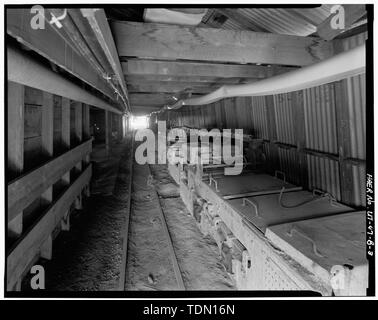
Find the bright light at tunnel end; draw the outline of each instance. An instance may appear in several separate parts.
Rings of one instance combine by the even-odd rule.
[[[131,119],[130,125],[132,130],[147,129],[149,125],[148,116],[132,116]]]

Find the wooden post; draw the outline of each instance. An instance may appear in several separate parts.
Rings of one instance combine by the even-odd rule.
[[[305,117],[304,111],[303,90],[297,91],[291,93],[294,113],[295,124],[294,128],[295,136],[297,147],[297,153],[299,165],[300,175],[300,182],[304,187],[308,188],[308,178],[307,155],[303,151],[306,147],[306,140]]]
[[[53,133],[54,110],[54,106],[53,95],[47,92],[43,92],[42,118],[42,130],[41,134],[42,142],[42,151],[43,155],[50,159],[53,155],[53,139],[54,131]],[[41,196],[42,201],[44,204],[48,204],[52,202],[53,194],[53,189],[51,185]]]
[[[110,121],[111,117],[110,116],[110,112],[106,110],[105,111],[105,146],[107,155],[109,155],[110,147],[110,143],[111,139],[110,134],[111,134],[110,130]]]
[[[123,129],[123,124],[122,126],[123,119],[123,115],[117,115],[118,121],[118,129],[119,127],[118,134],[119,140],[122,140],[124,136]]]
[[[52,241],[53,243],[52,235],[49,235],[43,244],[40,249],[40,256],[45,259],[50,260],[51,260],[52,256]]]
[[[13,82],[8,81],[7,111],[8,115],[8,169],[12,178],[21,174],[23,170],[24,160],[24,86]],[[23,220],[23,214],[21,210],[11,221],[8,221],[8,236],[11,238],[20,236],[22,232]]]
[[[68,98],[62,97],[62,142],[63,146],[66,150],[70,149],[70,101]],[[70,172],[68,171],[67,173],[63,175],[62,179],[65,184],[70,184]]]
[[[83,104],[83,139],[86,140],[90,139],[90,106],[86,104]],[[85,158],[85,162],[87,165],[90,161],[90,154],[88,154]]]
[[[83,104],[83,139],[86,140],[90,138],[90,106],[86,104]]]
[[[79,145],[82,142],[83,138],[83,104],[80,102],[75,101],[73,105],[74,105],[75,115],[75,137]],[[80,160],[75,167],[76,167],[77,170],[81,171],[82,169],[82,160]]]

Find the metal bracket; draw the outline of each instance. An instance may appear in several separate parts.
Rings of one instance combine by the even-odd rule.
[[[286,184],[286,176],[284,172],[277,170],[275,172],[275,176],[278,180],[279,178],[278,176],[279,174],[284,178],[280,180],[283,180]]]
[[[325,256],[320,253],[317,248],[315,241],[309,237],[309,236],[293,227],[287,233],[288,236],[291,237],[293,236],[293,232],[295,232],[299,235],[311,242],[313,251],[316,256],[323,258],[325,258]]]
[[[251,204],[254,207],[255,211],[255,217],[261,218],[259,214],[257,204],[252,201],[252,200],[245,198],[242,199],[243,203],[242,201],[242,206],[246,206],[247,203]]]
[[[211,186],[213,181],[213,184],[214,182],[216,192],[219,192],[218,186],[218,182],[210,175],[212,174],[209,174],[209,186]]]

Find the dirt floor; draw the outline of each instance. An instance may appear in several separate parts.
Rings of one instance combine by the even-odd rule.
[[[222,265],[216,243],[209,238],[205,238],[200,232],[194,220],[179,197],[179,188],[170,176],[165,165],[142,165],[134,164],[132,203],[132,212],[130,218],[126,279],[125,290],[174,290],[178,288],[168,248],[166,236],[163,231],[161,217],[157,207],[161,204],[173,244],[185,286],[187,290],[235,290],[234,284]],[[106,156],[104,145],[95,146],[91,156],[94,172],[90,198],[84,200],[84,209],[73,212],[71,219],[71,230],[67,232],[61,231],[53,244],[53,259],[49,261],[42,259],[36,263],[44,266],[46,278],[46,289],[50,291],[83,291],[118,290],[122,260],[122,247],[127,210],[130,146],[124,143],[113,146],[110,156]],[[30,274],[23,281],[22,290],[30,290]]]
[[[107,156],[103,145],[94,145],[91,157],[93,169],[93,181],[91,185],[91,197],[83,201],[84,210],[75,210],[71,216],[71,228],[69,232],[61,231],[53,243],[53,257],[50,261],[41,259],[36,263],[44,266],[46,279],[46,290],[57,291],[82,291],[117,290],[119,285],[119,273],[122,257],[123,227],[125,222],[127,198],[129,193],[127,189],[129,173],[127,172],[130,148],[125,144],[115,144],[112,148],[111,153]],[[23,280],[23,290],[30,290],[30,275]]]
[[[156,187],[158,193],[161,197],[161,202],[177,257],[183,277],[184,282],[187,290],[236,290],[234,283],[231,279],[221,263],[218,247],[214,241],[209,237],[204,237],[197,226],[194,218],[192,217],[179,196],[179,188],[170,176],[166,165],[154,165],[150,166],[154,180],[153,182]]]

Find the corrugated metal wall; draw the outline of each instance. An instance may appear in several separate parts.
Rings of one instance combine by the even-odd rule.
[[[338,86],[334,83],[303,90],[299,106],[295,106],[298,92],[275,95],[271,100],[267,97],[244,97],[228,98],[206,106],[189,106],[170,112],[171,125],[175,125],[202,128],[243,128],[244,132],[265,140],[264,150],[268,162],[275,164],[275,168],[284,172],[289,180],[297,184],[302,184],[305,188],[312,189],[316,188],[331,194],[338,200],[354,206],[365,206],[365,193],[366,125],[365,121],[366,109],[366,98],[365,75],[361,75],[341,81]],[[338,141],[340,138],[338,132],[340,125],[339,120],[340,116],[337,110],[343,110],[347,113],[350,137],[349,141]],[[339,51],[347,50],[363,43],[368,35],[364,33],[347,39],[339,40],[338,47]],[[349,154],[344,154],[341,161],[352,158],[357,160],[341,166],[339,160],[340,148],[348,150]],[[339,87],[345,92],[343,100],[337,101]],[[269,115],[268,108],[269,101],[273,101],[273,113]],[[297,133],[298,128],[303,125],[304,137]],[[304,168],[306,180],[297,173]],[[343,182],[346,176],[353,184]],[[303,121],[299,120],[298,114],[303,114]]]

